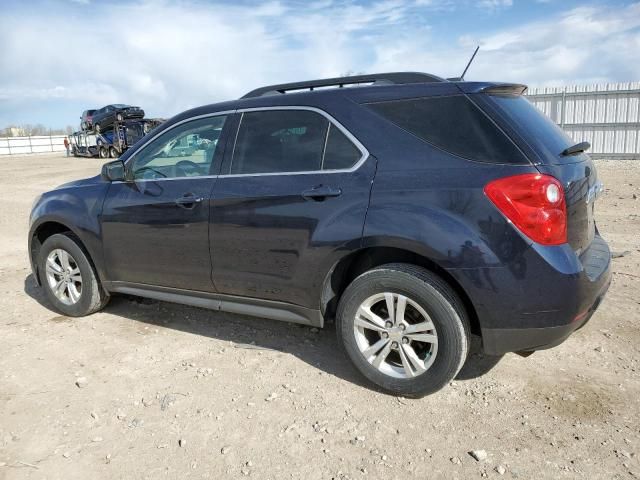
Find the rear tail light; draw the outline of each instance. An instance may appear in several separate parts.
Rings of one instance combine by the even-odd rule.
[[[485,195],[492,201],[505,217],[509,220],[523,233],[533,241],[545,245],[559,245],[567,242],[567,218],[564,191],[561,183],[553,177],[540,174],[523,174],[495,180],[486,185],[484,189]]]

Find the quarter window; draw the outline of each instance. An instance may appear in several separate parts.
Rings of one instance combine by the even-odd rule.
[[[218,147],[218,143],[226,117],[222,116],[215,116],[191,121],[173,128],[152,141],[139,152],[134,158],[130,173],[134,180],[190,177],[194,177],[210,175],[221,155]]]
[[[332,124],[324,116],[310,110],[268,110],[264,111],[246,112],[242,115],[232,156],[230,174],[250,174],[307,172],[348,168],[356,163],[361,156],[360,152],[338,127]]]
[[[404,100],[369,103],[369,107],[400,127],[423,140],[453,154],[475,161],[491,163],[526,163],[526,159],[504,133],[498,129],[482,111],[466,97],[462,95],[419,98]]]
[[[361,151],[355,146],[339,128],[332,124],[329,128],[323,163],[323,170],[348,169],[358,162],[362,155]]]

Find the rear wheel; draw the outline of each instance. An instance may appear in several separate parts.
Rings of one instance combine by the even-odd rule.
[[[99,156],[101,159],[105,159],[108,158],[109,154],[109,153],[108,149],[104,146],[100,146],[98,152]]]
[[[109,146],[109,157],[112,158],[118,158],[118,152],[115,147],[111,146],[110,148]]]
[[[88,315],[97,311],[105,306],[109,298],[100,285],[86,254],[73,234],[56,234],[46,239],[39,252],[38,269],[40,279],[48,299],[56,310],[66,315],[75,317]]]
[[[348,355],[364,376],[377,385],[394,394],[417,397],[436,392],[452,380],[460,370],[467,356],[470,336],[468,322],[464,307],[453,290],[441,279],[425,269],[410,264],[388,264],[366,272],[355,279],[346,290],[339,302],[337,316],[337,332]]]

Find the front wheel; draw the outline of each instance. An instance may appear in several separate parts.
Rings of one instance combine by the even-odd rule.
[[[91,314],[103,308],[107,304],[109,298],[100,285],[87,256],[75,237],[71,234],[55,234],[45,240],[39,252],[38,271],[42,285],[48,299],[56,310],[68,316],[77,317]]]
[[[441,279],[432,273],[418,266],[407,264],[387,264],[364,273],[350,284],[340,299],[337,315],[337,332],[348,355],[360,372],[373,383],[392,393],[412,397],[419,397],[438,391],[455,378],[467,357],[470,337],[468,321],[464,306],[453,290]]]

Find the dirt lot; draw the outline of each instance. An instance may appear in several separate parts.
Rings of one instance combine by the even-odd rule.
[[[509,354],[497,362],[474,354],[457,380],[436,395],[416,401],[393,397],[371,390],[339,352],[332,327],[316,333],[311,328],[157,302],[115,297],[104,312],[82,319],[69,319],[49,310],[29,271],[26,240],[29,208],[35,195],[66,181],[98,173],[100,161],[54,156],[0,158],[0,398],[0,479],[189,478],[353,479],[368,478],[640,478],[640,293],[640,199],[640,162],[598,162],[598,169],[607,189],[598,206],[599,228],[615,252],[629,252],[614,261],[613,287],[592,321],[560,347],[524,358]],[[488,458],[477,462],[468,452],[485,450]],[[80,389],[76,384],[79,376],[87,379]]]

